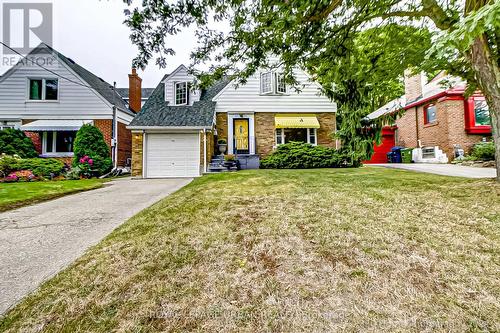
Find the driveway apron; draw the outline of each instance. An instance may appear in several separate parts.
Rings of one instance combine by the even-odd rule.
[[[0,214],[0,315],[36,288],[44,281],[57,273],[83,254],[90,247],[96,244],[121,224],[140,211],[188,184],[193,179],[167,179],[145,180],[118,179],[105,184],[103,188],[71,195],[54,200],[6,212]]]

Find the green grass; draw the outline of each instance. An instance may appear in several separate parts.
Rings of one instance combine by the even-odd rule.
[[[500,187],[491,180],[471,180],[380,168],[367,167],[359,169],[306,170],[259,170],[205,176],[135,216],[78,260],[12,309],[0,322],[0,332],[155,332],[159,331],[238,332],[356,331],[361,332],[498,332],[500,313]]]
[[[52,181],[34,182],[6,183],[0,183],[0,212],[52,199],[73,193],[97,188],[101,187],[104,180],[94,179],[85,180]]]

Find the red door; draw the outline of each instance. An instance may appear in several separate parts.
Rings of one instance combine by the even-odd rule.
[[[391,151],[391,150],[395,145],[395,131],[396,127],[386,126],[382,128],[382,137],[381,144],[374,147],[374,153],[370,160],[362,162],[366,164],[383,163],[387,163],[387,153]]]

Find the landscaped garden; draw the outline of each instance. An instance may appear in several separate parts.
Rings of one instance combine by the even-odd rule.
[[[74,145],[73,162],[67,165],[61,159],[53,158],[40,158],[32,141],[22,131],[14,129],[8,129],[0,131],[0,211],[3,211],[31,204],[84,190],[94,189],[102,186],[103,180],[90,179],[102,175],[112,169],[112,162],[109,156],[109,149],[105,142],[102,134],[96,127],[89,125],[84,125],[77,133]]]
[[[205,176],[132,218],[68,268],[49,281],[0,319],[0,331],[15,332],[64,331],[68,332],[153,331],[242,332],[340,331],[431,332],[492,332],[500,330],[500,262],[500,187],[492,180],[472,180],[370,167],[356,169],[258,170]]]

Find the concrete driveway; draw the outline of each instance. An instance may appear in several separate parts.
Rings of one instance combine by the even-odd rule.
[[[485,168],[462,166],[450,164],[436,164],[414,163],[409,164],[401,163],[403,164],[398,163],[390,164],[370,164],[370,166],[378,166],[382,167],[391,168],[401,169],[419,172],[431,173],[440,175],[460,177],[473,178],[492,178],[496,177],[496,168]]]
[[[7,212],[0,213],[0,315],[37,287],[45,280],[51,277],[79,257],[91,246],[96,244],[118,226],[140,211],[189,183],[193,179],[173,179],[141,180],[119,179],[105,184],[104,188],[76,194]]]

